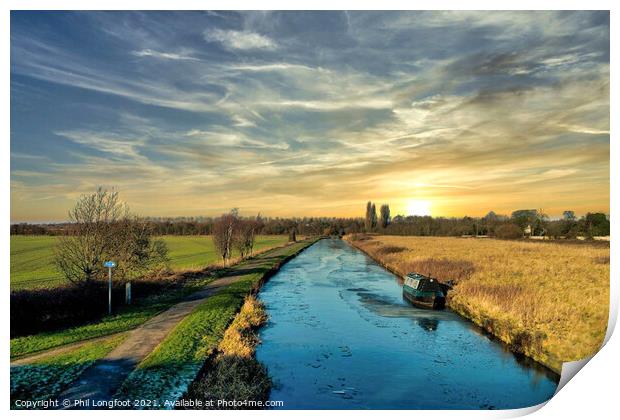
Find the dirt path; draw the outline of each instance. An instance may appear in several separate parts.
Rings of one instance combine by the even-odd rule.
[[[152,318],[137,328],[131,331],[125,340],[105,357],[83,372],[81,376],[66,390],[59,395],[58,400],[83,401],[89,400],[94,401],[110,400],[125,379],[145,357],[153,351],[176,326],[180,322],[198,306],[220,289],[235,282],[242,276],[249,273],[267,263],[274,266],[281,261],[283,256],[287,254],[289,247],[285,246],[263,253],[250,260],[245,261],[237,265],[225,276],[211,282],[202,290],[191,295],[179,303]],[[72,404],[63,408],[82,408]]]

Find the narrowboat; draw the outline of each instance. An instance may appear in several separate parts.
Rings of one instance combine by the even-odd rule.
[[[403,289],[403,296],[415,306],[433,309],[444,309],[446,298],[448,292],[452,287],[452,280],[445,283],[441,283],[436,279],[417,273],[410,273],[404,278]]]

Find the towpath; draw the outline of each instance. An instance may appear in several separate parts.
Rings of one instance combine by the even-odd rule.
[[[265,252],[249,260],[245,260],[234,267],[225,275],[208,284],[205,288],[189,296],[181,302],[152,318],[137,328],[131,331],[126,339],[106,356],[84,371],[76,381],[58,397],[59,401],[68,400],[73,402],[64,408],[80,408],[75,405],[75,401],[92,401],[101,401],[110,400],[128,375],[132,372],[141,361],[155,349],[176,326],[180,322],[198,306],[219,290],[235,282],[253,270],[264,268],[266,264],[274,268],[286,259],[291,253],[291,247],[299,247],[299,244],[293,244]]]

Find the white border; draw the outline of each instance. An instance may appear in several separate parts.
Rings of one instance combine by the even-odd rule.
[[[6,0],[2,3],[4,11],[0,19],[3,36],[1,47],[4,60],[2,72],[4,82],[2,86],[3,109],[2,116],[4,131],[1,154],[3,174],[1,207],[5,222],[2,226],[3,237],[0,241],[2,270],[7,296],[9,291],[10,266],[9,262],[10,188],[10,116],[10,15],[9,10],[46,10],[50,9],[67,10],[168,10],[206,10],[254,10],[258,9],[277,10],[311,10],[330,9],[369,10],[378,5],[387,10],[425,9],[430,10],[444,9],[449,10],[542,10],[553,9],[576,10],[611,10],[611,40],[618,39],[616,15],[619,9],[614,2],[601,0],[579,1],[572,0],[556,1],[527,0],[498,2],[485,0],[461,1],[402,1],[384,0],[379,3],[364,1],[303,0],[293,4],[280,0],[229,0],[225,2],[209,2],[178,0],[173,2],[162,0],[139,1],[117,0],[100,1],[58,0],[53,2],[34,0]],[[380,416],[409,419],[413,416],[427,418],[454,418],[467,419],[515,417],[534,412],[532,418],[545,419],[584,416],[591,418],[606,417],[617,410],[614,404],[617,398],[619,364],[615,355],[620,354],[620,345],[617,337],[610,337],[617,317],[619,296],[618,290],[617,247],[612,240],[611,289],[612,306],[606,346],[583,368],[576,380],[569,381],[561,391],[545,405],[519,410],[509,410],[492,412],[480,411],[367,411],[331,412],[324,415],[343,417],[353,416],[357,419],[374,418]],[[618,43],[612,42],[611,49],[611,170],[611,191],[612,237],[618,237],[620,228],[614,217],[618,208],[618,194],[614,193],[620,172],[615,169],[618,159],[617,117],[618,89],[614,89],[614,75],[617,71]],[[214,414],[219,418],[288,418],[293,412],[221,412]],[[84,412],[10,411],[10,416],[34,418],[83,417]],[[182,417],[200,415],[193,411],[180,412],[123,412],[128,416],[148,416],[154,418]],[[3,408],[9,410],[9,376],[6,370],[1,379],[5,390],[2,394]],[[9,343],[9,307],[5,303],[3,310],[3,343]],[[300,418],[314,418],[318,412],[306,411],[295,411],[294,416]],[[107,418],[111,414],[104,411],[88,413],[95,418]],[[4,360],[9,361],[9,348],[7,344],[3,348]]]

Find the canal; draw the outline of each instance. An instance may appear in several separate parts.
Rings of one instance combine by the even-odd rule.
[[[261,343],[257,349],[257,359],[266,365],[274,382],[270,399],[284,401],[284,409],[493,409],[519,408],[535,405],[551,398],[557,386],[556,375],[526,358],[516,356],[498,342],[485,335],[474,325],[448,310],[432,311],[415,308],[403,300],[401,286],[395,276],[378,265],[364,254],[339,239],[325,239],[316,243],[285,265],[261,290],[259,297],[266,305],[270,318],[268,324],[260,330]]]

